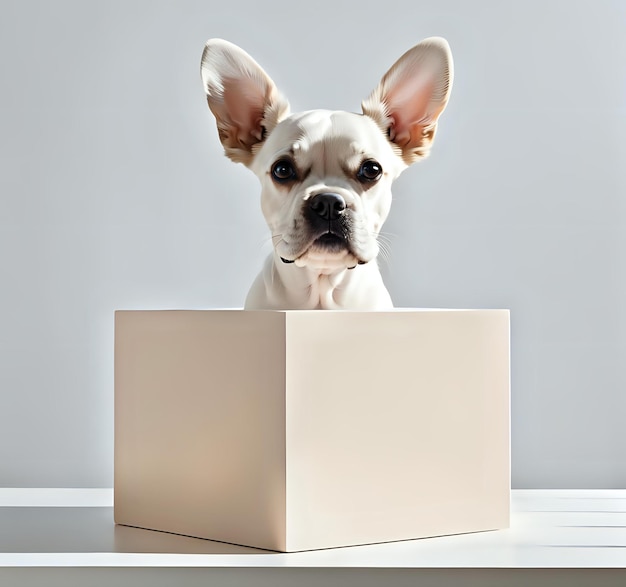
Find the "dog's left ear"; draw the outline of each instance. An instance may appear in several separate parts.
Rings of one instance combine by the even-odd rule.
[[[257,148],[276,125],[289,114],[289,104],[280,93],[271,79],[252,57],[236,45],[221,39],[211,39],[206,43],[201,62],[201,75],[209,106],[216,118],[219,136],[227,156],[234,161],[249,165]]]
[[[404,161],[408,165],[428,155],[434,138],[438,119],[447,104],[452,85],[453,75],[453,64],[451,50],[446,40],[438,37],[426,39],[405,53],[386,73],[378,86],[362,104],[363,113],[376,121],[389,138],[400,150]]]

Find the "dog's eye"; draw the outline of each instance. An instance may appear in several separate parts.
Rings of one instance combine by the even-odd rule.
[[[378,180],[382,175],[382,166],[376,161],[372,159],[369,159],[364,161],[361,165],[357,174],[357,179],[363,183],[373,182]]]
[[[279,183],[285,183],[296,179],[296,171],[294,166],[292,162],[288,159],[279,159],[272,167],[271,172],[273,179]]]

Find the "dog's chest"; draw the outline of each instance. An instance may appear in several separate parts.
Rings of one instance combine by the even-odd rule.
[[[313,287],[317,289],[317,291],[312,291],[319,300],[317,307],[320,309],[331,310],[341,309],[341,305],[335,297],[340,297],[341,291],[339,287],[341,280],[337,276],[331,275],[320,275]]]

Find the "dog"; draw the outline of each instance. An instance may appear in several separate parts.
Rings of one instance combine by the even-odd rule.
[[[244,309],[269,309],[386,310],[394,307],[377,266],[380,231],[390,211],[392,183],[404,169],[429,154],[440,116],[448,101],[453,81],[453,63],[450,48],[445,39],[434,37],[422,41],[399,58],[362,105],[362,114],[341,111],[315,110],[291,114],[289,104],[271,79],[252,57],[235,45],[219,38],[207,41],[201,60],[201,75],[208,105],[216,120],[220,140],[228,157],[252,170],[261,182],[261,208],[271,233],[273,249],[247,295]]]

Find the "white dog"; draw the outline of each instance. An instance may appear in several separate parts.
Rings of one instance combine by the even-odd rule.
[[[228,157],[247,166],[256,174],[262,185],[261,208],[271,232],[274,248],[248,294],[245,309],[331,309],[382,310],[392,308],[392,301],[383,283],[376,260],[379,249],[378,234],[391,206],[391,183],[405,168],[429,153],[439,118],[449,98],[453,75],[452,56],[447,42],[440,38],[428,38],[403,55],[384,76],[378,86],[362,104],[363,114],[321,110],[290,114],[288,103],[262,68],[242,49],[224,40],[214,39],[207,42],[201,62],[202,78],[209,106],[216,118],[219,136]]]

